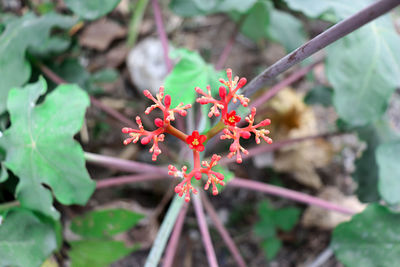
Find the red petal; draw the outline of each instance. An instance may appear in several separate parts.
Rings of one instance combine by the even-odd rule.
[[[205,142],[207,138],[205,135],[200,135],[198,139],[201,144]]]
[[[195,138],[198,138],[199,136],[199,132],[196,130],[192,132],[192,136]]]
[[[203,144],[202,146],[201,144],[197,146],[196,149],[196,150],[200,152],[204,151],[205,148]]]

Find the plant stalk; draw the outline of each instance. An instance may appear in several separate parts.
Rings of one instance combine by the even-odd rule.
[[[157,267],[166,244],[176,220],[184,202],[183,198],[176,195],[173,200],[162,223],[147,259],[144,267]]]
[[[169,242],[168,242],[163,263],[163,267],[172,267],[175,254],[176,253],[181,233],[188,208],[188,203],[184,203],[180,211],[170,238]]]
[[[364,9],[344,20],[336,24],[298,48],[275,63],[266,69],[249,83],[243,90],[245,96],[249,97],[259,90],[275,77],[306,58],[329,45],[341,38],[357,29],[380,16],[386,13],[400,4],[400,0],[380,0],[372,4]]]
[[[274,151],[282,148],[283,147],[294,144],[300,142],[317,139],[321,138],[325,138],[340,135],[345,133],[339,132],[335,132],[333,133],[328,133],[309,136],[297,138],[290,139],[276,142],[269,144],[259,145],[252,148],[248,149],[249,154],[243,154],[241,159],[245,160],[264,153]],[[232,163],[237,161],[234,157],[230,158],[226,157],[224,157],[220,160],[220,164],[227,164]]]
[[[2,211],[7,210],[11,208],[20,206],[20,202],[17,200],[13,201],[0,204],[0,211]]]
[[[98,181],[97,180],[96,189],[107,188],[115,186],[119,186],[127,184],[132,183],[147,181],[163,179],[167,178],[165,175],[151,172],[152,173],[147,173],[135,175],[131,175],[112,177],[106,178]]]
[[[208,261],[210,267],[217,267],[218,265],[214,249],[209,231],[206,220],[201,200],[199,195],[197,195],[199,194],[193,195],[193,203],[195,211],[196,216],[198,223],[202,238],[203,244],[206,250],[206,253]]]
[[[85,158],[87,162],[101,166],[117,169],[123,171],[138,173],[151,173],[161,175],[168,176],[168,170],[163,168],[148,164],[129,160],[121,159],[113,157],[107,156],[86,152],[85,153]]]
[[[315,197],[302,193],[292,190],[260,182],[256,181],[249,180],[241,178],[236,177],[230,181],[226,186],[233,187],[244,188],[262,192],[265,193],[290,199],[299,202],[305,203],[311,205],[317,206],[327,210],[331,210],[348,215],[353,215],[356,213],[349,209],[319,198]]]
[[[205,208],[207,212],[214,224],[220,235],[221,236],[236,262],[239,267],[245,267],[247,266],[238,249],[232,238],[227,230],[224,226],[215,210],[210,202],[204,192],[201,192],[201,198],[203,202]]]
[[[258,107],[269,100],[283,89],[302,78],[303,77],[316,66],[322,62],[324,60],[319,60],[315,62],[296,71],[289,76],[273,86],[260,97],[256,99],[249,105],[249,110],[253,107]]]
[[[154,16],[158,33],[162,45],[164,56],[164,57],[167,68],[168,73],[172,70],[173,66],[172,62],[169,56],[169,48],[167,35],[164,26],[162,18],[161,10],[159,4],[157,0],[152,0],[152,4]]]

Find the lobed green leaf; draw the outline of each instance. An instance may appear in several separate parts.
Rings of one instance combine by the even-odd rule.
[[[31,13],[28,13],[20,18],[15,18],[9,21],[5,26],[6,28],[0,36],[0,114],[5,111],[8,92],[14,87],[21,86],[27,82],[31,74],[31,67],[25,56],[28,49],[30,49],[44,53],[47,51],[59,51],[66,48],[65,40],[57,38],[55,39],[50,37],[50,30],[56,27],[63,29],[67,29],[71,27],[76,23],[76,19],[66,16],[51,13],[38,17]]]
[[[57,200],[64,204],[85,204],[94,190],[95,184],[90,178],[86,169],[83,151],[78,142],[73,139],[73,135],[77,133],[82,125],[86,108],[89,106],[89,96],[76,85],[61,85],[48,95],[42,104],[36,105],[38,98],[46,92],[47,86],[44,79],[40,78],[37,83],[27,85],[24,89],[11,89],[7,104],[11,122],[11,127],[5,131],[3,136],[0,140],[0,145],[6,149],[6,155],[5,166],[20,178],[16,190],[16,196],[23,206],[43,213],[57,219],[59,214],[52,205],[52,193],[53,193]],[[52,192],[48,189],[44,185],[51,188]]]
[[[23,209],[16,209],[8,212],[0,226],[0,266],[13,266],[20,267],[33,266],[31,267],[40,266],[46,260],[57,247],[56,233],[52,225],[42,221],[31,212]]]
[[[94,20],[99,18],[105,15],[113,10],[118,4],[121,0],[92,0],[88,1],[76,0],[64,0],[64,1],[68,8],[72,10],[76,14],[85,19],[90,20]]]
[[[367,267],[374,267],[378,266],[383,267],[400,266],[400,214],[391,212],[388,208],[375,204],[371,204],[363,212],[354,216],[351,221],[343,223],[336,227],[333,233],[332,246],[336,256],[346,267],[356,267],[360,266]]]

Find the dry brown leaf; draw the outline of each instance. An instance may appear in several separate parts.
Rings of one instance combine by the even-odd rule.
[[[102,51],[106,50],[109,46],[113,40],[124,37],[127,33],[126,29],[121,26],[117,23],[105,18],[99,20],[92,23],[84,29],[79,39],[79,43],[83,46]]]
[[[271,119],[272,123],[269,128],[271,131],[271,136],[274,141],[284,140],[315,135],[318,133],[315,115],[312,109],[303,102],[303,97],[290,88],[282,91],[273,98],[268,105],[268,115]],[[325,166],[330,162],[333,152],[330,144],[322,139],[302,142],[287,146],[275,153],[274,164],[275,169],[279,171],[292,173],[298,182],[316,189],[321,188],[322,184],[321,180],[315,169],[321,167]]]
[[[123,63],[124,63],[126,58],[129,51],[129,49],[124,43],[122,44],[117,46],[111,49],[106,55],[106,61],[107,61],[106,65],[109,67],[114,68],[118,67]]]
[[[351,219],[351,215],[346,215],[333,211],[323,209],[319,207],[313,206],[309,206],[304,213],[301,221],[304,226],[309,227],[316,227],[329,230],[335,228],[339,224],[343,222],[347,221]],[[362,211],[367,206],[359,202],[358,198],[355,196],[345,196],[338,188],[330,186],[323,189],[323,190],[318,196],[318,197],[336,204],[347,208],[357,213]]]

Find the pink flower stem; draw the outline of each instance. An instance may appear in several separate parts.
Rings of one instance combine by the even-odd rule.
[[[224,66],[232,49],[235,42],[237,36],[244,21],[247,16],[245,15],[243,15],[238,22],[237,22],[233,31],[220,56],[215,66],[216,71],[217,70],[221,70]]]
[[[184,203],[178,215],[174,228],[170,237],[170,239],[167,246],[163,263],[163,267],[169,267],[173,266],[173,262],[175,254],[177,250],[179,240],[183,226],[187,211],[188,207],[188,203]]]
[[[236,261],[238,266],[242,267],[246,267],[247,266],[238,249],[236,245],[221,221],[212,205],[203,192],[201,192],[201,198],[203,202],[205,208],[207,212],[214,224],[225,243],[232,254],[232,255]]]
[[[196,195],[193,195],[193,203],[195,211],[196,216],[200,230],[202,238],[203,243],[206,250],[207,257],[208,261],[210,267],[217,267],[218,265],[214,249],[212,242],[207,224],[200,197],[197,193]]]
[[[339,132],[335,132],[333,133],[328,133],[309,136],[304,137],[296,138],[280,141],[275,142],[271,144],[268,144],[256,146],[252,148],[248,149],[249,154],[243,154],[243,160],[268,152],[269,152],[281,149],[283,147],[296,143],[315,139],[324,138],[340,135],[345,133]],[[221,159],[220,164],[228,164],[234,162],[236,162],[236,158],[232,157],[233,158],[223,157],[225,158]]]
[[[154,16],[160,41],[161,41],[164,54],[165,61],[167,68],[168,73],[172,70],[173,66],[171,59],[169,57],[169,49],[167,36],[165,30],[163,23],[161,11],[159,4],[157,0],[152,0],[152,4]]]
[[[235,187],[249,189],[273,195],[287,198],[295,201],[304,203],[320,207],[324,209],[330,210],[349,215],[353,215],[356,213],[349,209],[319,198],[315,197],[302,193],[288,189],[276,186],[271,185],[264,183],[235,177],[226,185],[230,187]]]
[[[273,86],[260,97],[259,97],[252,102],[249,107],[250,109],[253,107],[257,107],[268,101],[268,100],[274,96],[283,89],[302,78],[317,65],[321,63],[322,61],[323,60],[319,60],[315,62],[314,63],[300,69],[293,73],[289,76]]]
[[[129,175],[114,177],[107,178],[97,181],[96,188],[96,189],[107,188],[115,186],[119,186],[127,184],[132,183],[147,181],[162,179],[168,179],[165,175],[157,173],[143,173],[145,174]]]
[[[168,170],[163,168],[148,164],[134,161],[121,159],[113,157],[107,156],[86,152],[85,153],[85,158],[87,162],[101,166],[117,169],[121,171],[131,172],[136,173],[150,173],[168,176]]]

